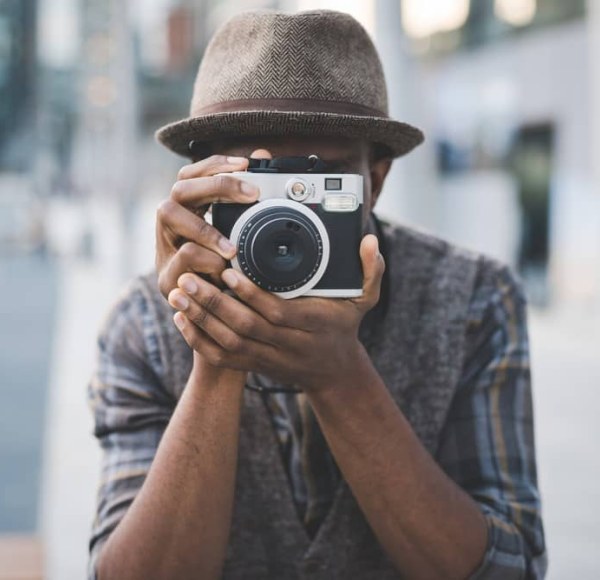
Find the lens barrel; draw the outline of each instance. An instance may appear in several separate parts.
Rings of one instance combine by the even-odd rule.
[[[286,200],[270,200],[257,204],[240,216],[232,231],[232,241],[238,246],[235,264],[248,278],[263,289],[291,297],[302,294],[317,284],[325,270],[329,256],[329,240],[323,223],[315,213],[299,203]]]

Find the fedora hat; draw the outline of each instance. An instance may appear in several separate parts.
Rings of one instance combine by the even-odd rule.
[[[186,157],[192,157],[194,145],[207,145],[217,139],[239,136],[332,136],[363,139],[386,148],[388,154],[394,157],[406,154],[423,141],[422,131],[408,124],[389,118],[386,86],[382,66],[376,50],[366,30],[348,14],[325,9],[292,14],[274,11],[252,11],[238,14],[223,25],[213,36],[206,49],[195,80],[189,117],[166,125],[156,131],[157,140],[171,150]]]

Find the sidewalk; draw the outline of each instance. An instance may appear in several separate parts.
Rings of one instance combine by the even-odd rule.
[[[550,560],[549,579],[595,580],[600,577],[600,564],[598,558],[600,535],[600,455],[597,450],[600,442],[600,324],[597,320],[586,320],[570,315],[541,315],[532,313],[530,327],[533,374],[537,453],[547,541]]]
[[[92,418],[86,402],[86,389],[94,363],[95,338],[101,319],[114,295],[115,282],[97,267],[87,267],[77,264],[66,264],[62,267],[59,312],[49,396],[46,447],[44,451],[44,476],[42,486],[42,498],[41,529],[46,556],[46,579],[51,580],[78,580],[85,578],[89,533],[94,513],[96,489],[99,482],[100,450],[92,435]]]
[[[45,447],[44,453],[41,510],[39,518],[45,553],[46,580],[81,580],[86,574],[89,535],[94,515],[100,466],[100,449],[93,435],[93,421],[87,402],[87,387],[94,367],[97,332],[108,309],[126,283],[120,271],[118,216],[117,207],[106,202],[92,208],[97,243],[95,260],[89,262],[73,257],[65,257],[61,263],[53,358],[49,386]],[[140,209],[138,222],[132,234],[135,273],[144,270],[152,263],[154,247],[153,237],[154,201],[150,201]],[[138,229],[144,231],[142,235],[135,234]]]
[[[0,568],[0,580],[41,580],[44,578],[43,571],[43,551],[42,544],[37,536],[19,534],[17,535],[0,535],[0,562],[2,562],[2,568]]]

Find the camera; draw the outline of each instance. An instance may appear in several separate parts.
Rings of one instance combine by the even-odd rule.
[[[310,296],[341,298],[362,296],[362,270],[359,252],[362,233],[363,179],[361,175],[345,173],[324,173],[307,170],[291,171],[298,163],[290,163],[288,167],[280,161],[285,158],[270,160],[251,160],[248,170],[228,174],[256,185],[261,192],[258,201],[248,204],[219,202],[212,205],[212,225],[231,240],[238,252],[231,262],[233,268],[241,272],[258,286],[283,298]]]

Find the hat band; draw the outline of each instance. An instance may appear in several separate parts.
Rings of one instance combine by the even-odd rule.
[[[244,111],[295,112],[328,113],[385,118],[389,118],[387,114],[377,109],[354,103],[339,101],[307,99],[246,99],[242,100],[234,100],[217,103],[203,107],[192,112],[193,117],[218,113],[240,112]]]

